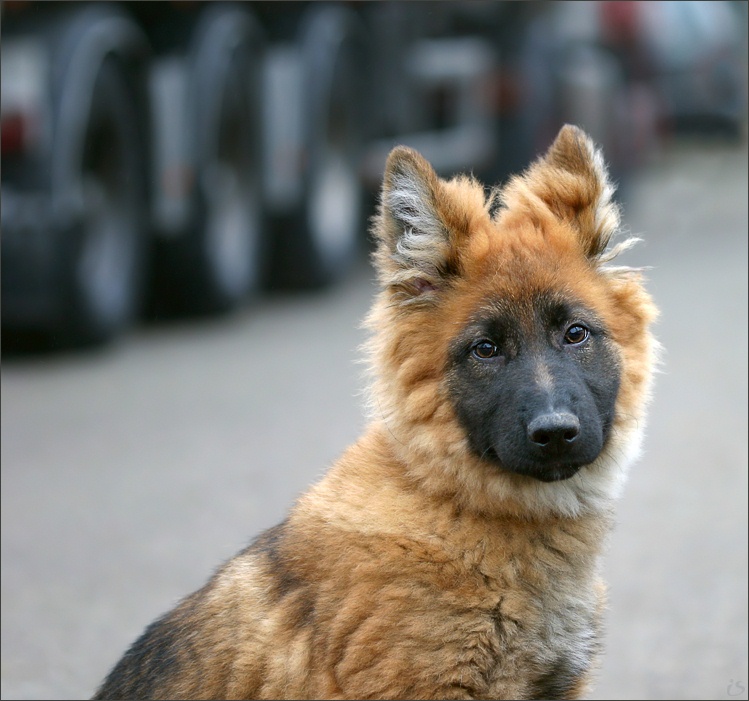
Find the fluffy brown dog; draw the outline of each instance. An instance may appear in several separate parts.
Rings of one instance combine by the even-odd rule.
[[[441,181],[422,157],[407,148],[395,148],[387,163],[380,210],[373,227],[378,241],[375,262],[382,288],[371,312],[372,420],[365,434],[294,507],[287,518],[226,564],[206,584],[146,630],[111,672],[94,698],[434,698],[574,698],[584,693],[598,649],[604,589],[599,579],[600,554],[628,464],[638,451],[656,347],[648,329],[656,313],[636,271],[606,265],[626,243],[607,248],[620,222],[601,156],[583,131],[567,125],[544,157],[490,198],[470,177]]]

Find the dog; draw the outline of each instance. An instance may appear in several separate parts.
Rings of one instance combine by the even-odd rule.
[[[605,590],[598,572],[615,501],[640,446],[658,347],[650,329],[658,313],[638,270],[610,264],[633,240],[611,244],[621,221],[602,155],[584,131],[564,125],[548,152],[503,187],[487,191],[470,176],[442,180],[419,153],[397,146],[387,160],[380,204],[372,226],[377,245],[372,257],[381,287],[366,322],[372,336],[366,347],[371,373],[368,428],[318,483],[300,497],[285,519],[220,568],[205,586],[148,627],[109,674],[93,698],[352,699],[496,699],[577,698],[587,692],[599,653]]]

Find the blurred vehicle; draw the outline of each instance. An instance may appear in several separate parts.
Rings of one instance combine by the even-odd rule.
[[[446,170],[469,168],[494,153],[494,137],[475,85],[488,73],[491,50],[477,37],[442,42],[428,38],[430,16],[450,9],[370,3],[355,8],[341,3],[51,3],[5,2],[2,6],[2,316],[4,330],[39,330],[54,336],[56,343],[100,342],[118,335],[137,318],[145,304],[158,311],[214,312],[235,307],[262,286],[311,287],[328,285],[344,274],[355,257],[365,226],[365,199],[389,144],[411,132],[426,151],[437,151]],[[455,103],[440,134],[420,99],[439,88]]]
[[[620,51],[618,42],[623,30],[618,18],[609,12],[609,2],[566,1],[554,3],[542,3],[543,9],[528,19],[525,31],[519,33],[520,39],[513,59],[521,84],[521,99],[513,122],[518,140],[526,150],[538,153],[552,140],[563,123],[580,124],[603,148],[610,163],[610,172],[615,180],[622,181],[631,170],[642,163],[655,138],[656,112],[652,92],[627,71],[628,52]]]
[[[740,135],[746,112],[746,3],[725,2],[714,0],[694,0],[690,2],[644,2],[637,9],[640,13],[641,39],[650,59],[652,83],[661,100],[662,118],[666,128],[678,130],[693,129],[720,131],[732,136]]]
[[[4,331],[40,331],[60,345],[106,341],[124,332],[141,314],[212,313],[232,309],[265,287],[306,288],[329,286],[345,274],[357,256],[389,149],[400,142],[423,152],[442,175],[471,170],[485,178],[502,178],[544,149],[563,122],[575,122],[588,130],[612,158],[612,171],[620,177],[637,164],[651,132],[652,101],[627,72],[626,58],[607,34],[604,3],[455,2],[252,2],[2,3],[2,322]]]

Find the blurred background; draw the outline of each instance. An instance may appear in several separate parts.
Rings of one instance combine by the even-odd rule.
[[[665,348],[643,459],[634,467],[604,567],[611,587],[607,651],[592,698],[747,698],[747,2],[485,2],[254,2],[0,3],[2,182],[2,698],[86,698],[145,625],[204,582],[211,570],[284,515],[293,500],[355,439],[362,427],[361,323],[375,290],[366,231],[388,151],[399,142],[418,148],[443,176],[469,170],[488,183],[502,182],[546,149],[563,123],[580,124],[602,146],[623,203],[625,228],[645,239],[623,262],[644,266],[662,315],[657,332]]]

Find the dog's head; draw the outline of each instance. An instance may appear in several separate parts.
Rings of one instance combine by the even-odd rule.
[[[629,242],[608,248],[619,225],[619,214],[601,155],[583,131],[566,125],[545,156],[499,191],[487,194],[475,180],[465,177],[443,181],[416,151],[396,147],[387,161],[380,210],[373,226],[378,245],[374,258],[382,289],[368,320],[374,332],[371,348],[374,377],[371,413],[385,422],[395,448],[412,476],[427,490],[453,498],[466,507],[487,511],[576,513],[605,506],[622,483],[626,466],[638,449],[656,346],[648,330],[656,312],[637,271],[606,265]]]

